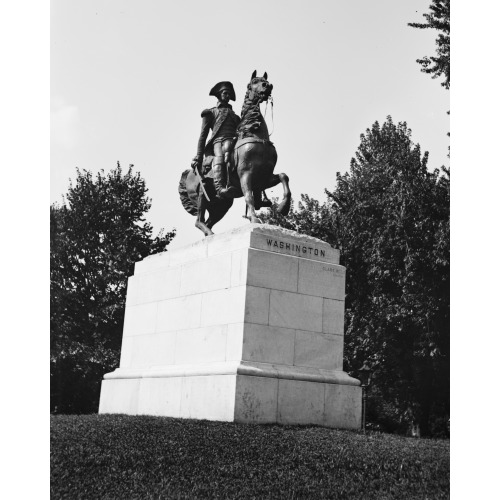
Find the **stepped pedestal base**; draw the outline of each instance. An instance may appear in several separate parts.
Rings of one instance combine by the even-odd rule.
[[[311,424],[340,428],[359,428],[361,421],[361,389],[359,381],[342,372],[345,269],[338,264],[338,252],[324,242],[273,226],[250,224],[224,234],[211,236],[189,247],[152,256],[136,264],[134,276],[129,279],[120,368],[105,376],[102,386],[99,413],[139,414],[254,423]]]

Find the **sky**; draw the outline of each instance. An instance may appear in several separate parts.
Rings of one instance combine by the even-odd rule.
[[[406,121],[413,133],[413,141],[430,153],[429,169],[448,166],[449,92],[427,74],[422,73],[415,59],[435,54],[435,31],[410,28],[406,23],[423,21],[431,0],[387,0],[233,1],[207,1],[117,0],[75,2],[52,0],[50,12],[50,108],[51,114],[50,201],[60,203],[69,186],[69,179],[76,179],[76,167],[94,172],[114,169],[118,160],[124,169],[131,163],[145,180],[153,206],[146,216],[155,231],[177,229],[171,249],[197,241],[204,236],[194,225],[194,217],[183,210],[177,191],[179,179],[195,154],[201,125],[201,110],[214,106],[217,100],[207,94],[215,83],[226,80],[233,82],[237,98],[232,107],[240,115],[244,94],[252,72],[266,73],[273,86],[274,108],[262,106],[279,158],[274,173],[285,172],[289,177],[293,198],[297,201],[302,193],[325,201],[324,189],[334,190],[336,172],[346,172],[360,142],[360,135],[376,121],[383,123],[389,114],[395,122]],[[213,228],[216,234],[245,223],[243,199],[237,199],[226,217]],[[280,185],[267,191],[269,196],[283,196]]]

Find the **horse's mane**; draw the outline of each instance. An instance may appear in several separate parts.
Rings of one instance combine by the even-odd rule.
[[[260,112],[259,101],[254,102],[255,98],[252,90],[248,89],[245,96],[241,114],[241,120],[237,130],[240,138],[244,138],[254,134],[250,130],[260,127],[262,116]]]

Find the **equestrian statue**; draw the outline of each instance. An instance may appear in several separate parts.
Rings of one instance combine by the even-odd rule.
[[[264,191],[282,182],[285,196],[276,210],[283,215],[287,215],[290,209],[291,195],[288,176],[284,173],[274,174],[277,157],[276,149],[269,139],[269,132],[265,120],[260,111],[260,104],[270,100],[273,87],[267,80],[267,72],[260,78],[254,70],[247,89],[240,117],[234,113],[229,102],[237,99],[231,82],[220,82],[211,89],[209,95],[217,97],[217,106],[202,111],[202,126],[196,155],[192,161],[191,168],[183,172],[179,185],[179,192],[182,204],[189,213],[196,216],[195,226],[207,236],[213,234],[212,228],[227,212],[232,205],[234,198],[244,197],[246,204],[246,217],[253,223],[261,223],[255,211],[272,205]],[[210,129],[212,133],[207,143]],[[204,219],[208,211],[208,220]]]

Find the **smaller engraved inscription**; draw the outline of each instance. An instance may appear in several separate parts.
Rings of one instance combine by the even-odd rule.
[[[338,265],[333,265],[315,261],[313,259],[309,260],[304,259],[299,262],[298,293],[302,293],[308,295],[312,295],[337,300],[345,300],[345,267]]]
[[[333,273],[340,275],[343,275],[345,271],[344,270],[343,268],[334,267],[328,266],[323,266],[323,271],[325,271]]]

